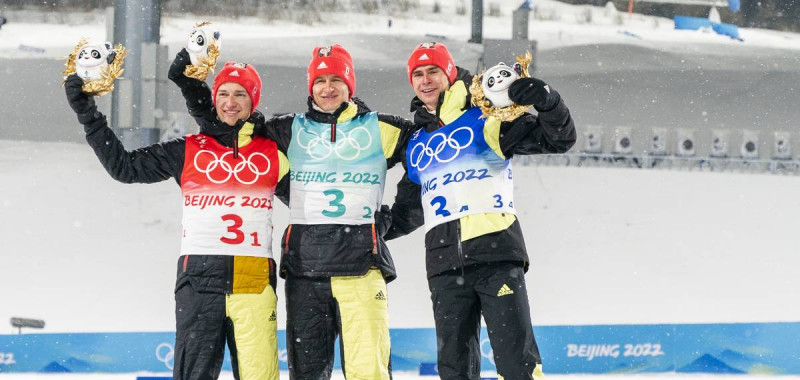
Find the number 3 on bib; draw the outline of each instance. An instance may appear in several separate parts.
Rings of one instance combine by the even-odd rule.
[[[333,195],[334,198],[329,202],[329,206],[335,208],[333,211],[323,210],[322,213],[324,216],[333,218],[341,216],[345,213],[346,208],[341,202],[343,199],[344,195],[342,191],[337,189],[330,189],[323,192],[326,196]]]
[[[235,236],[233,238],[225,236],[220,237],[220,241],[227,244],[236,245],[243,243],[245,239],[245,235],[241,228],[243,224],[243,220],[239,215],[233,214],[226,214],[221,217],[222,220],[228,222],[232,222],[233,224],[227,227],[227,232],[231,233]],[[253,237],[253,241],[252,246],[261,246],[258,240],[258,232],[253,232],[249,235]]]

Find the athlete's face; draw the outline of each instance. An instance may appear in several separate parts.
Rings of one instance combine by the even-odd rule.
[[[245,120],[250,116],[252,107],[252,101],[244,87],[234,82],[228,82],[220,85],[217,91],[215,108],[219,119],[225,123],[232,126],[239,120]]]
[[[315,78],[312,87],[312,97],[315,104],[323,110],[327,112],[332,112],[339,108],[341,104],[349,100],[349,90],[345,82],[339,77],[332,74],[324,74]]]
[[[412,73],[412,86],[416,95],[425,105],[428,110],[435,110],[438,105],[439,94],[449,89],[450,85],[449,80],[442,69],[434,65],[427,65],[415,68]]]

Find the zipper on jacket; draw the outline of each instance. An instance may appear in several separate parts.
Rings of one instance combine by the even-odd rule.
[[[377,254],[378,252],[377,234],[376,231],[376,225],[373,223],[371,226],[373,245],[373,254]]]
[[[464,270],[465,262],[463,255],[462,247],[461,234],[460,219],[456,219],[457,227],[457,240],[458,238],[457,247],[458,257],[460,265],[462,278],[466,277],[465,276]]]
[[[331,125],[331,137],[330,142],[336,142],[336,122],[333,122]]]
[[[235,273],[234,275],[235,256],[226,256],[227,260],[226,264],[227,268],[227,275],[228,275],[226,287],[226,294],[228,295],[233,294],[234,288],[234,279]]]
[[[290,224],[287,229],[285,243],[285,251],[288,255],[289,251],[289,245],[290,237],[293,225]]]

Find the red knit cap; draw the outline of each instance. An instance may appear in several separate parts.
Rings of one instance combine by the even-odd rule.
[[[238,84],[245,88],[252,102],[251,114],[255,111],[259,103],[261,95],[262,82],[258,73],[252,65],[241,63],[231,62],[227,62],[214,79],[212,97],[212,101],[216,106],[216,97],[218,89],[223,83],[233,82]]]
[[[312,89],[314,80],[321,75],[330,74],[336,75],[343,80],[348,87],[349,91],[349,97],[352,97],[356,89],[356,79],[354,70],[353,61],[349,52],[339,45],[337,44],[327,47],[316,47],[313,51],[311,60],[307,68],[307,75],[309,94],[313,96]]]
[[[412,82],[412,74],[415,69],[420,66],[433,65],[438,66],[447,76],[451,85],[455,80],[457,73],[456,67],[452,57],[447,48],[444,44],[433,42],[426,42],[418,45],[412,52],[408,60],[407,66],[409,81]]]

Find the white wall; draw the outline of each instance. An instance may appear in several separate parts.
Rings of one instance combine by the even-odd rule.
[[[516,203],[533,265],[527,276],[535,325],[781,321],[797,321],[800,307],[794,300],[800,287],[798,276],[800,242],[793,219],[800,214],[800,177],[620,169],[515,166]],[[181,191],[173,180],[153,185],[124,185],[109,178],[86,144],[1,141],[0,146],[0,287],[5,295],[0,303],[0,322],[14,316],[46,319],[46,332],[174,331],[173,290],[179,244]],[[389,286],[392,327],[433,327],[425,273],[422,230],[389,244],[400,276]],[[282,204],[275,208],[275,247],[286,222],[287,209]],[[384,203],[394,200],[394,186],[402,168],[391,170]],[[279,282],[279,305],[284,303],[282,281]],[[281,327],[285,322],[285,308],[279,306]],[[9,324],[0,333],[14,332]]]

